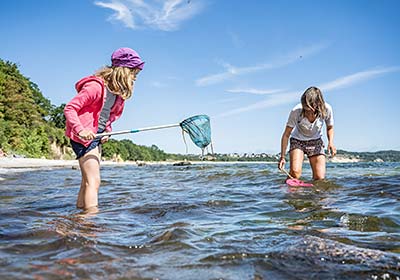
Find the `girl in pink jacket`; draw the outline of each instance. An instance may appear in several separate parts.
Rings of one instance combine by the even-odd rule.
[[[101,143],[108,141],[108,135],[101,138],[96,138],[96,133],[108,132],[112,131],[111,124],[120,117],[123,111],[125,100],[131,97],[136,79],[136,77],[143,68],[144,63],[139,56],[137,52],[129,48],[120,48],[113,52],[111,59],[112,63],[112,67],[104,67],[92,76],[86,77],[77,82],[76,87],[78,94],[65,106],[64,113],[66,120],[66,136],[70,138],[71,144],[79,162],[82,177],[80,189],[77,201],[77,207],[96,212],[98,203],[98,192],[100,184],[100,173]]]

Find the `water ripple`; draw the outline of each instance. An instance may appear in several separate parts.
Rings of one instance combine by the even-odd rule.
[[[0,221],[0,278],[5,279],[68,279],[72,278],[97,279],[348,279],[400,279],[400,163],[374,163],[328,164],[328,179],[316,182],[314,188],[289,188],[284,184],[285,176],[276,170],[276,164],[247,163],[227,164],[203,164],[187,166],[102,166],[99,213],[91,214],[78,211],[74,207],[79,184],[79,171],[71,169],[45,169],[18,171],[1,170]],[[305,165],[304,178],[311,178],[311,170]]]

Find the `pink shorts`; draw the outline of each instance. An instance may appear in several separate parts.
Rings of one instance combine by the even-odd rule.
[[[309,140],[299,140],[294,138],[290,138],[290,151],[294,150],[295,149],[299,149],[303,151],[307,156],[309,158],[313,156],[321,155],[325,155],[324,146],[324,144],[321,138],[317,139]]]

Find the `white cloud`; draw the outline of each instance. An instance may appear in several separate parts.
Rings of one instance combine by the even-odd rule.
[[[318,52],[323,49],[327,47],[327,44],[318,44],[305,48],[299,49],[288,54],[282,56],[270,63],[265,63],[252,66],[242,67],[235,67],[228,63],[225,63],[222,65],[225,69],[225,71],[221,73],[208,75],[203,77],[196,80],[196,85],[201,86],[205,86],[218,83],[236,76],[247,74],[269,69],[274,69],[283,67],[296,62],[306,57]]]
[[[152,86],[156,88],[163,88],[167,86],[165,83],[162,83],[158,81],[155,81],[151,83],[151,87]]]
[[[234,97],[223,99],[212,101],[212,104],[226,104],[234,102],[240,100],[240,97],[236,96],[237,97]]]
[[[115,13],[111,16],[110,15],[109,20],[114,21],[114,20],[119,21],[120,21],[127,27],[131,28],[135,28],[137,26],[135,26],[132,14],[127,6],[117,1],[114,1],[110,3],[99,2],[95,2],[95,4],[101,7],[106,8],[112,9]]]
[[[222,113],[215,117],[222,117],[239,114],[245,112],[262,109],[264,108],[273,107],[284,104],[295,102],[300,99],[302,91],[301,90],[295,91],[275,94],[271,94],[268,98],[258,102]],[[355,73],[347,76],[341,77],[330,82],[321,85],[320,87],[322,91],[331,90],[335,90],[333,89],[348,87],[358,83],[370,80],[380,75],[387,73],[400,71],[400,67],[388,67],[386,68],[381,68],[373,70],[368,70]]]
[[[265,108],[278,106],[278,105],[290,103],[294,101],[299,98],[299,93],[297,92],[289,92],[277,95],[276,95],[270,98],[262,100],[262,101],[251,104],[252,105],[245,106],[222,113],[214,117],[224,117],[238,114],[246,112],[251,111],[257,110]]]
[[[358,83],[374,78],[379,75],[387,73],[399,71],[400,67],[389,67],[385,68],[380,68],[358,72],[347,76],[341,77],[337,79],[327,83],[320,85],[320,89],[323,91],[332,90],[339,88],[347,87],[352,85]]]
[[[226,90],[227,92],[234,93],[247,93],[251,94],[260,95],[274,94],[279,92],[283,92],[283,90],[281,89],[264,89],[246,88],[236,88],[234,89],[230,89]]]
[[[193,17],[201,11],[203,7],[203,2],[199,0],[195,1],[181,0],[173,0],[159,1],[155,0],[151,1],[135,0],[111,0],[111,2],[104,2],[96,1],[95,5],[113,10],[114,14],[110,18],[110,20],[122,22],[126,27],[134,29],[148,27],[155,29],[166,31],[170,31],[177,30],[182,22]]]

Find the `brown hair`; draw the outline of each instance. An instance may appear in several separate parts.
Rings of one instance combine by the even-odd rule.
[[[133,69],[125,67],[104,67],[96,72],[94,75],[103,78],[105,84],[110,91],[117,95],[121,96],[125,100],[131,97],[133,92],[134,86],[134,82],[136,79],[136,75],[139,73],[140,69],[136,68]]]
[[[305,109],[306,108],[312,108],[317,116],[324,118],[327,116],[327,112],[324,99],[321,90],[316,87],[309,87],[303,94],[301,98],[301,103],[303,108],[302,110],[302,114],[304,117]]]

